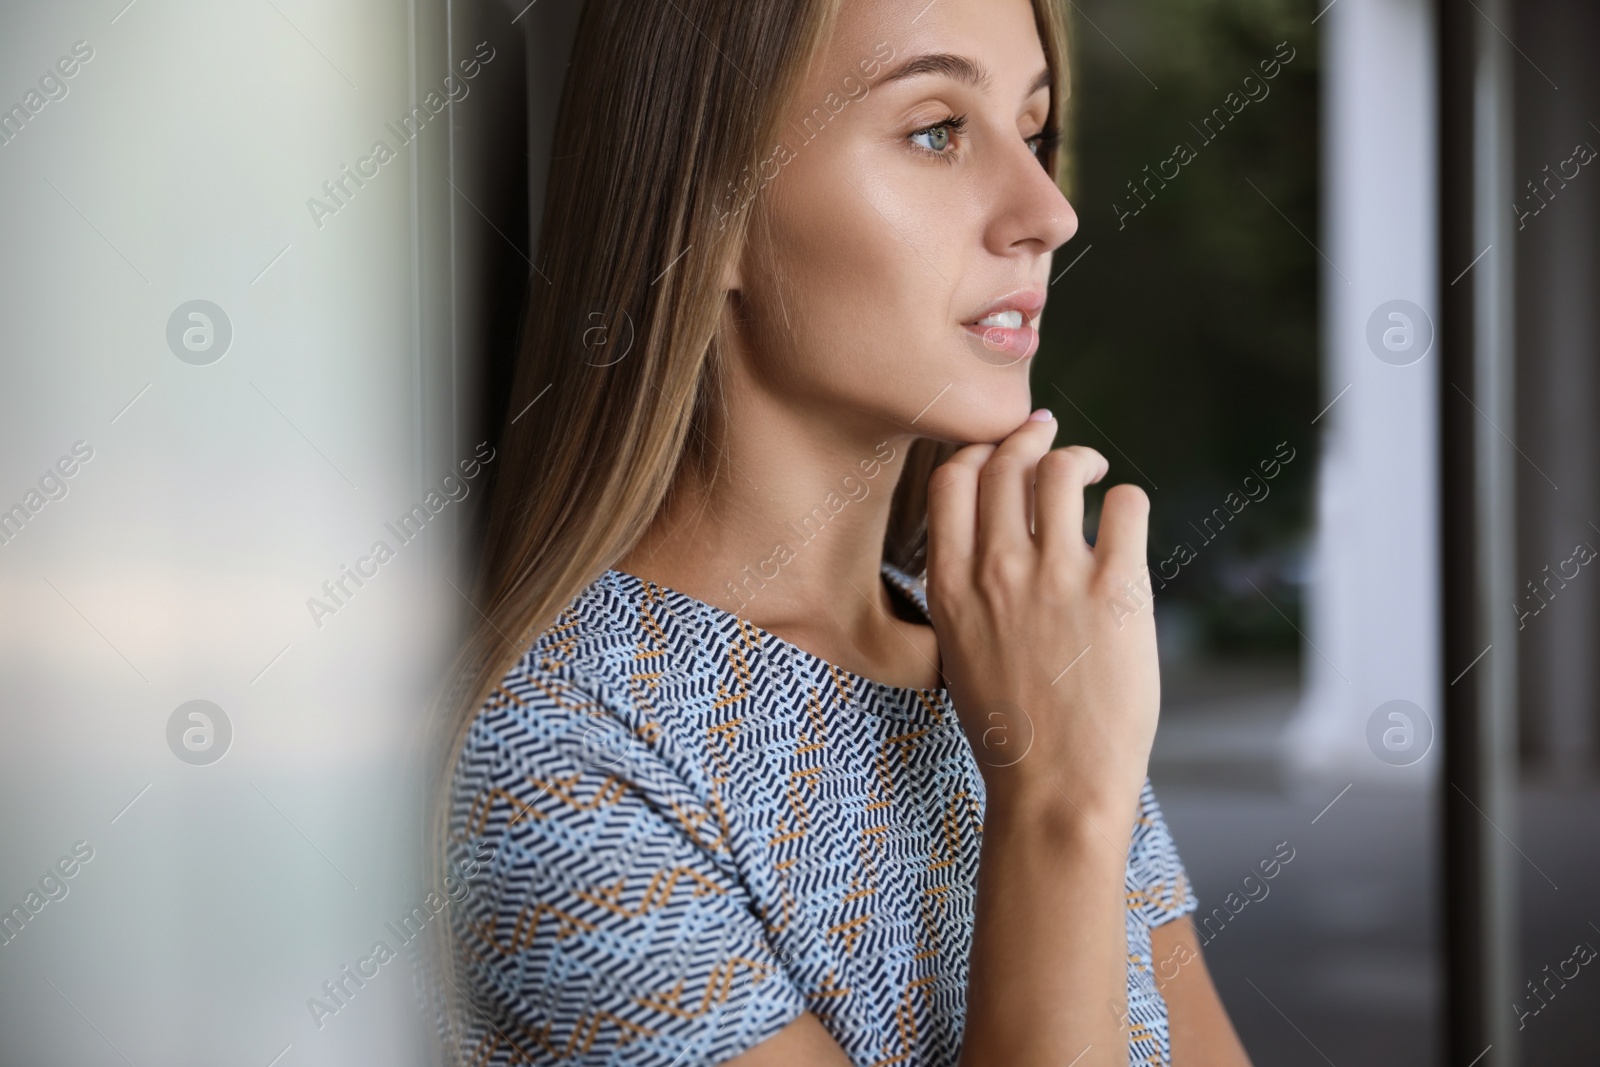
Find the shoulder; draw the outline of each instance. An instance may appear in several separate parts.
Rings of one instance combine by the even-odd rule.
[[[616,571],[606,571],[584,588],[531,643],[505,673],[477,713],[468,744],[492,744],[513,739],[550,741],[594,724],[597,719],[613,719],[635,728],[642,718],[652,718],[648,703],[639,699],[641,682],[649,676],[649,661],[666,658],[657,655],[664,608],[649,588],[636,580],[626,583]]]
[[[473,720],[456,769],[451,800],[449,858],[461,867],[469,856],[486,860],[487,872],[450,916],[470,1012],[462,1048],[489,1049],[507,1032],[549,1052],[564,1049],[580,1063],[685,1062],[691,1053],[721,1062],[777,1032],[805,1008],[764,939],[763,927],[728,847],[727,816],[686,742],[661,724],[673,715],[641,681],[653,668],[636,660],[642,646],[634,629],[590,610],[559,618],[507,672]],[[737,992],[740,1011],[704,1010],[730,997]]]
[[[585,588],[505,673],[471,720],[454,768],[451,795],[451,833],[457,841],[505,835],[525,843],[528,832],[542,837],[544,854],[564,852],[565,845],[650,809],[695,840],[704,836],[693,832],[719,804],[719,786],[707,769],[707,740],[696,713],[715,693],[715,673],[705,669],[701,620],[686,609],[677,616],[655,587],[610,570]]]

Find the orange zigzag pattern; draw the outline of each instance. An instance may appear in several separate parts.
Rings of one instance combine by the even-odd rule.
[[[580,771],[570,775],[555,777],[549,781],[526,775],[528,781],[538,786],[541,791],[580,811],[590,811],[617,804],[629,789],[628,782],[608,775],[587,798],[578,796],[575,787],[586,772]],[[493,803],[497,798],[506,800],[515,811],[507,822],[507,827],[514,826],[528,817],[543,820],[549,816],[504,790],[493,786],[482,789],[474,798],[466,818],[468,836],[482,834],[487,824]]]
[[[754,981],[758,984],[776,969],[765,964],[739,956],[733,956],[713,968],[697,1004],[686,1008],[682,1006],[685,980],[681,980],[665,994],[634,997],[637,1003],[680,1019],[693,1019],[702,1016],[714,1006],[726,1002],[741,967],[748,973],[757,975]]]
[[[626,878],[620,878],[608,890],[576,890],[577,895],[591,903],[628,918],[640,917],[668,904],[677,885],[685,879],[698,883],[693,890],[693,896],[698,899],[713,894],[725,894],[725,889],[690,868],[679,867],[669,870],[659,870],[652,878],[637,906],[629,907],[618,902],[625,888]]]
[[[502,945],[495,936],[493,920],[471,924],[470,928],[486,944],[502,955],[512,955],[525,949],[533,943],[542,916],[549,914],[558,921],[556,937],[559,941],[580,931],[594,931],[593,924],[546,903],[538,902],[527,906],[520,911],[509,944]]]
[[[563,1047],[558,1048],[550,1039],[554,1023],[548,1023],[534,1031],[519,1023],[515,1028],[523,1039],[538,1044],[551,1057],[561,1061],[574,1054],[582,1056],[590,1050],[604,1023],[611,1022],[620,1032],[615,1043],[616,1047],[624,1047],[640,1036],[654,1035],[656,1031],[603,1011],[578,1018]],[[509,1045],[513,1053],[507,1065],[533,1064],[535,1060],[528,1050],[496,1027],[482,1038],[468,1061],[475,1067],[487,1064],[501,1045]]]

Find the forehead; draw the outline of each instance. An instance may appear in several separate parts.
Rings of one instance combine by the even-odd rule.
[[[818,64],[832,70],[854,65],[880,43],[892,45],[898,58],[925,52],[945,52],[973,57],[994,74],[996,89],[1005,83],[1007,74],[1032,82],[1032,76],[1045,62],[1045,54],[1039,38],[1033,0],[842,0],[832,34]]]

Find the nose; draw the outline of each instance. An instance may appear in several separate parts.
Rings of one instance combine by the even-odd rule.
[[[1075,210],[1037,157],[1019,139],[1013,151],[1007,151],[999,162],[993,186],[995,198],[988,240],[991,252],[997,255],[1013,255],[1020,251],[1046,255],[1066,243],[1077,232],[1078,220]]]

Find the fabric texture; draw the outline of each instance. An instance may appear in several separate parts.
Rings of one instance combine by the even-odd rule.
[[[680,1065],[724,1062],[768,1038],[809,1009],[857,1065],[950,1065],[960,1051],[984,804],[979,769],[944,690],[894,688],[845,672],[720,608],[611,569],[584,590],[509,672],[476,717],[454,773],[450,860],[493,852],[471,895],[450,911],[467,1026],[457,1045],[470,1064]],[[1170,1065],[1166,1007],[1154,983],[1149,929],[1195,909],[1196,899],[1147,779],[1126,872],[1130,1059],[1135,1065]],[[886,563],[883,576],[927,617],[920,583]]]

